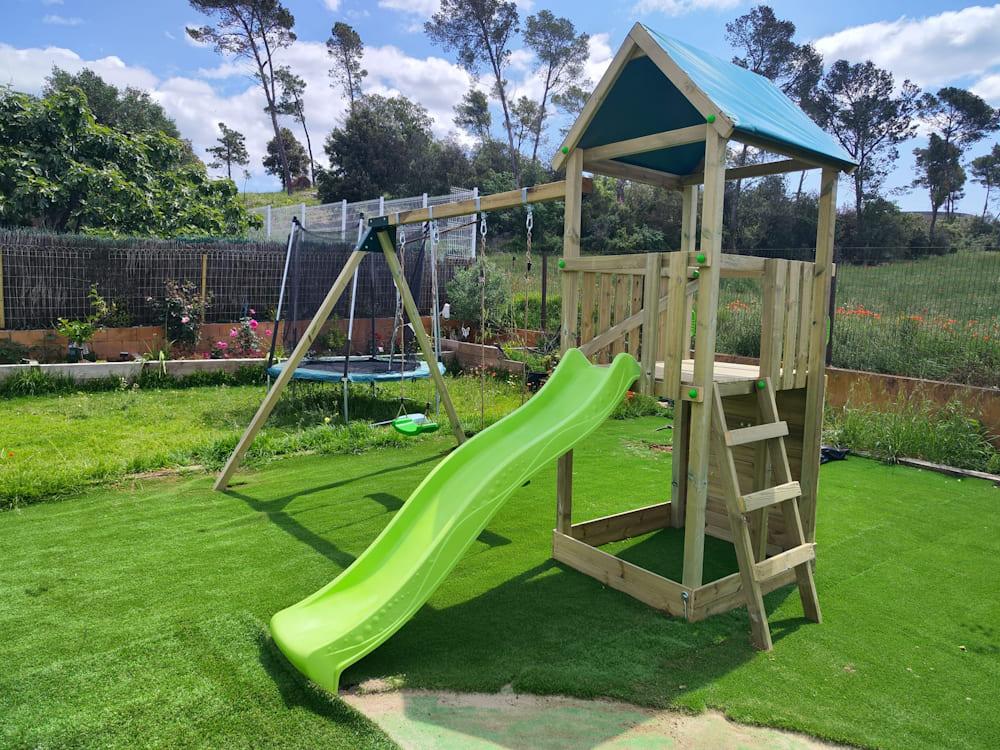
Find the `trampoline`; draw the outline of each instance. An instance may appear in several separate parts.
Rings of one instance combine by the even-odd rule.
[[[317,357],[303,360],[296,369],[294,379],[318,382],[342,382],[365,383],[397,382],[403,380],[426,379],[430,377],[430,369],[425,361],[407,357],[401,362],[399,358],[355,356],[350,358],[338,357]],[[284,361],[270,366],[267,371],[271,377],[278,377],[285,365]],[[444,375],[446,367],[438,362],[439,371]]]

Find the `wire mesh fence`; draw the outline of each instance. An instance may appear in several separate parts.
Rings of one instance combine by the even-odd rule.
[[[233,322],[253,309],[261,319],[271,317],[277,305],[286,253],[286,243],[232,240],[202,241],[126,239],[108,239],[79,235],[56,235],[18,231],[0,231],[0,329],[43,329],[52,327],[58,318],[83,319],[91,313],[90,287],[96,286],[97,292],[116,308],[114,319],[106,323],[117,327],[161,324],[157,303],[163,299],[167,280],[190,283],[207,301],[205,322]],[[314,311],[344,264],[353,244],[329,238],[307,244],[298,267],[303,283],[301,310]],[[359,288],[359,309],[375,309],[377,315],[392,315],[396,294],[383,259],[379,258],[372,283]],[[429,253],[415,254],[416,243],[411,242],[407,253],[414,294],[422,313],[431,310]],[[470,262],[462,256],[443,258],[439,267],[442,295],[446,295],[447,281]],[[337,307],[338,314],[346,315],[348,302],[345,298]],[[413,264],[422,265],[421,273],[411,276]]]
[[[931,251],[910,260],[908,248],[837,248],[837,258],[849,257],[851,261],[838,261],[833,307],[831,365],[838,367],[1000,388],[1000,250]],[[720,292],[718,351],[749,356],[759,351],[760,309],[760,282],[746,279],[724,279]],[[811,248],[766,252],[771,257],[812,260]]]
[[[298,219],[306,229],[334,236],[348,243],[357,241],[359,221],[363,219],[476,198],[479,189],[452,188],[449,194],[430,196],[426,194],[395,199],[380,198],[352,203],[345,201],[314,206],[300,205],[274,207],[270,206],[253,209],[263,220],[262,226],[251,235],[256,239],[283,239],[287,237],[293,218]],[[439,251],[443,258],[474,258],[476,249],[476,233],[473,215],[439,220],[442,235]]]

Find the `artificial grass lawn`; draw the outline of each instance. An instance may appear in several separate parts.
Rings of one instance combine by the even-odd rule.
[[[1000,677],[994,562],[1000,552],[999,491],[990,485],[855,459],[823,467],[817,579],[825,623],[804,622],[797,596],[788,588],[766,597],[777,648],[767,655],[751,650],[744,610],[692,625],[674,620],[548,559],[554,511],[554,471],[550,467],[516,493],[430,601],[398,634],[344,675],[345,686],[370,677],[391,677],[408,686],[495,691],[510,683],[518,691],[616,697],[651,706],[718,707],[737,720],[802,730],[833,739],[882,747],[996,747],[1000,740],[995,694]],[[0,576],[0,709],[1,746],[381,746],[386,738],[338,701],[311,689],[283,660],[265,635],[268,616],[325,584],[363,550],[451,443],[440,435],[393,450],[349,456],[295,457],[246,475],[228,496],[211,492],[209,477],[146,481],[0,514],[4,564]],[[658,418],[610,422],[576,450],[576,518],[581,519],[659,500],[669,489],[669,455],[646,446],[667,441]],[[676,531],[665,531],[618,545],[621,556],[673,574],[681,556]],[[712,544],[709,575],[734,569],[730,545]]]

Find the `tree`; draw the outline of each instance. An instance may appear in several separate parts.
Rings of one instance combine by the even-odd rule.
[[[493,93],[500,102],[508,142],[511,167],[516,182],[520,185],[520,158],[514,142],[514,121],[508,98],[505,73],[509,65],[511,52],[510,45],[519,30],[519,18],[516,4],[508,0],[441,0],[439,9],[424,26],[427,36],[447,50],[456,50],[460,66],[477,76],[483,67],[488,67],[493,76]]]
[[[227,172],[227,178],[232,179],[231,168],[233,164],[244,166],[249,164],[249,157],[245,143],[245,136],[236,130],[228,128],[225,123],[220,122],[218,125],[222,135],[216,140],[219,145],[205,149],[215,159],[208,165],[214,169],[218,169],[225,165]]]
[[[534,137],[541,127],[542,116],[540,106],[537,102],[525,96],[521,96],[511,104],[511,114],[513,119],[515,147],[520,155],[524,144]]]
[[[186,150],[185,160],[193,163],[199,161],[187,141],[182,139],[181,134],[175,122],[157,102],[153,101],[148,92],[131,86],[121,90],[105,81],[96,73],[86,68],[74,74],[54,66],[43,87],[43,97],[74,87],[82,90],[86,97],[90,110],[98,123],[129,133],[146,132],[162,132],[183,142]]]
[[[458,127],[469,130],[482,142],[489,139],[492,121],[488,100],[483,92],[474,88],[470,88],[454,108],[455,115],[454,122]]]
[[[777,18],[772,8],[766,5],[760,5],[726,24],[726,40],[743,54],[733,57],[733,63],[769,79],[797,102],[810,101],[822,74],[822,59],[811,45],[794,42],[796,27],[793,22]],[[743,180],[737,180],[730,191],[729,220],[731,242],[733,247],[741,242],[739,206]],[[748,147],[744,143],[735,160],[736,166],[744,166],[752,160]],[[800,179],[799,196],[800,192],[804,172]]]
[[[265,111],[269,113],[275,138],[279,149],[278,155],[281,168],[282,182],[290,194],[292,182],[282,140],[279,136],[276,69],[274,63],[274,55],[279,49],[290,46],[297,37],[293,31],[294,17],[284,6],[281,0],[188,0],[195,10],[216,19],[216,26],[187,27],[187,34],[197,42],[212,44],[218,53],[251,59],[256,67],[255,77],[260,84],[266,100]]]
[[[329,72],[330,76],[341,86],[348,97],[352,112],[356,101],[361,98],[361,82],[369,73],[360,66],[365,47],[359,35],[353,27],[343,22],[336,22],[332,28],[331,35],[326,43],[328,54],[334,59],[334,65]]]
[[[281,140],[271,138],[266,147],[267,155],[263,158],[262,163],[267,173],[279,177],[282,181],[282,186],[290,194],[294,188],[300,187],[302,182],[309,182],[308,171],[309,163],[307,154],[303,146],[295,137],[290,129],[283,127],[279,131]],[[281,161],[284,154],[284,163]]]
[[[570,19],[558,17],[548,10],[542,10],[526,19],[525,44],[534,52],[539,63],[539,71],[543,80],[543,87],[533,137],[531,160],[535,162],[543,128],[548,115],[549,98],[558,96],[572,86],[589,88],[591,84],[584,76],[584,67],[589,49],[589,35],[585,33],[578,34]]]
[[[920,100],[921,116],[939,135],[945,144],[954,145],[958,148],[958,159],[962,156],[969,146],[985,138],[987,134],[1000,128],[1000,111],[994,109],[979,96],[965,89],[954,87],[944,87],[935,94],[925,93]],[[952,192],[947,196],[945,205],[949,216],[953,213],[956,194]]]
[[[826,116],[827,126],[858,166],[852,174],[855,197],[854,206],[858,237],[864,237],[864,204],[867,199],[877,197],[879,189],[898,155],[898,144],[912,136],[916,130],[915,117],[918,110],[919,89],[908,80],[904,81],[897,94],[892,74],[869,61],[852,64],[844,60],[837,60],[822,80],[817,97]]]
[[[304,79],[294,74],[287,66],[277,68],[275,74],[281,94],[277,106],[279,114],[289,115],[302,126],[306,141],[309,163],[309,169],[310,185],[315,185],[315,168],[310,136],[306,123],[304,100],[303,96],[306,86]]]
[[[576,119],[582,111],[590,95],[590,91],[579,85],[574,84],[567,87],[562,92],[553,95],[552,100],[553,105],[563,114],[572,120]],[[563,136],[569,131],[569,125],[560,131]]]
[[[936,133],[931,133],[927,147],[913,149],[916,160],[917,177],[913,180],[913,185],[928,188],[931,202],[931,218],[929,230],[930,243],[934,242],[938,211],[964,184],[966,178],[965,173],[960,163],[961,151],[958,146],[945,140]]]
[[[388,97],[371,94],[356,102],[354,110],[348,114],[343,126],[334,129],[326,140],[324,148],[331,166],[319,173],[317,183],[319,197],[324,203],[339,200],[358,201],[381,195],[414,195],[428,190],[427,177],[432,162],[431,149],[433,141],[430,116],[422,106],[402,96]]]
[[[160,131],[125,132],[98,123],[89,108],[85,94],[80,89],[70,88],[40,98],[0,89],[0,225],[31,226],[50,230],[138,236],[241,235],[255,222],[239,200],[235,184],[228,180],[209,180],[202,164],[185,162],[185,145]]]
[[[1000,186],[1000,144],[995,144],[989,153],[971,160],[971,171],[973,179],[986,188],[986,194],[982,217],[986,218],[990,200],[992,188]]]

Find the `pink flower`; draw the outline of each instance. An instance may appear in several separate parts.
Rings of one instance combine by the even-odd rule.
[[[257,329],[259,324],[256,320],[252,319],[249,322],[249,326],[252,330],[256,330]]]
[[[224,341],[218,341],[217,344],[218,348],[223,349],[227,349],[228,347],[228,343]]]
[[[251,308],[248,312],[249,312],[250,315],[255,315],[255,310]]]
[[[190,322],[190,317],[185,315],[181,317],[181,322],[182,324],[186,324]]]
[[[266,336],[268,336],[272,335],[272,330],[270,329],[266,329],[264,333],[265,333]]]
[[[230,331],[230,337],[235,338],[238,334],[238,332],[236,328],[232,328]]]

